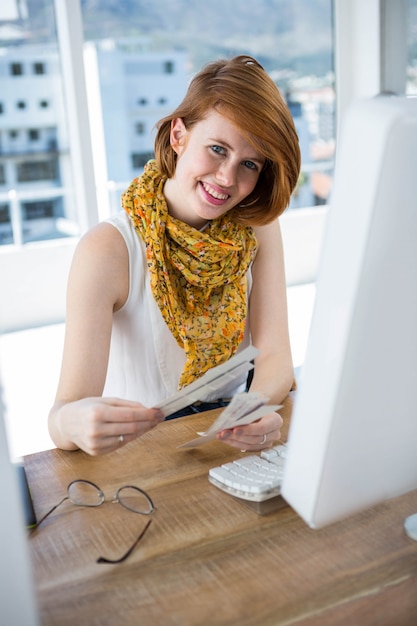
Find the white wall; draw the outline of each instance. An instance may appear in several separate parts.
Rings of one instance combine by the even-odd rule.
[[[284,213],[280,220],[283,240],[287,285],[291,286],[314,282],[316,279],[322,241],[328,208],[327,206],[320,206],[310,208],[291,210]]]
[[[77,240],[70,238],[36,244],[30,244],[20,247],[4,246],[0,251],[0,292],[1,296],[0,313],[0,333],[10,332],[64,321],[65,315],[66,287],[70,264]]]

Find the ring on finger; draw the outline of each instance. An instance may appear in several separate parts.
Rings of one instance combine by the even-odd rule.
[[[119,440],[120,444],[123,444],[124,440],[124,435],[119,435],[118,438],[118,442]]]
[[[260,445],[262,445],[266,443],[267,437],[265,433],[264,433],[260,442]]]

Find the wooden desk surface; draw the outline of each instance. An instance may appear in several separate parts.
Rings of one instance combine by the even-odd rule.
[[[77,507],[65,501],[29,539],[42,624],[80,626],[116,625],[153,626],[257,626],[299,624],[306,626],[405,626],[417,624],[417,543],[409,539],[403,531],[403,518],[417,511],[417,492],[413,492],[321,530],[310,530],[289,506],[261,517],[243,503],[222,492],[208,482],[207,473],[209,468],[241,455],[219,441],[195,449],[181,450],[175,447],[192,438],[213,420],[216,412],[165,422],[140,439],[105,457],[90,457],[83,453],[53,450],[26,456],[25,465],[37,515],[43,514],[62,498],[70,481],[77,478],[89,479],[101,487],[109,499],[122,484],[136,484],[149,492],[157,508],[147,534],[128,560],[118,565],[95,564],[99,555],[116,558],[123,554],[146,523],[146,518],[109,503],[95,509]],[[287,420],[291,409],[289,401],[286,406]]]

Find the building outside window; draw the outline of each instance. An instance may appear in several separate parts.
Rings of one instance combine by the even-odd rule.
[[[286,3],[285,11],[278,8],[271,14],[271,4],[266,0],[258,0],[255,12],[249,0],[229,0],[220,7],[215,3],[202,7],[200,0],[173,3],[168,0],[163,0],[148,11],[134,2],[121,2],[110,14],[107,6],[82,2],[84,39],[94,50],[94,65],[90,61],[89,82],[97,85],[99,91],[93,102],[100,101],[106,158],[106,173],[114,193],[109,212],[120,210],[120,193],[143,166],[143,154],[152,153],[155,123],[174,108],[181,100],[191,77],[206,63],[221,57],[230,57],[239,54],[251,54],[259,60],[272,77],[290,106],[300,138],[303,166],[303,172],[291,203],[291,209],[326,204],[330,190],[335,146],[335,100],[333,58],[332,0],[300,0]],[[146,133],[130,134],[128,122],[136,105],[146,110]],[[200,26],[202,18],[205,25],[203,35]]]
[[[300,138],[303,171],[291,204],[291,209],[326,204],[330,193],[335,149],[335,84],[333,62],[332,0],[299,0],[278,5],[272,13],[268,0],[259,0],[255,8],[246,0],[229,0],[219,8],[215,2],[202,8],[200,0],[177,1],[163,0],[151,9],[130,0],[124,0],[110,9],[107,2],[99,3],[86,1],[81,3],[85,46],[95,49],[87,62],[89,74],[95,77],[96,92],[93,96],[99,100],[101,129],[105,151],[105,173],[116,203],[110,202],[110,212],[119,209],[118,194],[142,166],[143,156],[152,153],[155,122],[179,103],[192,76],[208,61],[241,53],[254,54],[271,75],[285,97],[292,112]],[[55,126],[55,142],[63,184],[67,188],[71,188],[71,164],[54,15],[55,3],[51,0],[32,5],[27,17],[18,20],[13,38],[2,40],[0,83],[2,97],[1,108],[4,133],[14,134],[15,148],[10,143],[1,150],[0,161],[14,159],[13,150],[23,153],[26,149],[19,138],[32,127],[42,129],[42,123]],[[407,93],[417,93],[417,0],[407,0],[409,15],[408,26]],[[75,224],[79,219],[69,197],[64,200],[66,217]],[[146,120],[137,123],[134,135],[129,130],[135,122],[135,106],[146,110]],[[14,101],[14,108],[26,116],[24,121],[18,119],[10,106]],[[33,131],[29,131],[28,141],[35,143]],[[48,118],[38,119],[36,111]],[[203,18],[204,34],[199,27]],[[34,168],[33,179],[39,169]]]
[[[219,8],[215,2],[202,7],[200,0],[177,1],[163,0],[155,6],[140,5],[132,0],[124,0],[110,9],[107,3],[81,2],[85,48],[84,54],[90,117],[94,124],[93,149],[96,164],[101,163],[100,187],[107,186],[109,195],[108,214],[120,209],[120,192],[143,170],[145,159],[152,155],[155,123],[179,103],[193,74],[209,61],[238,54],[251,54],[259,59],[275,81],[291,108],[300,138],[303,164],[303,173],[291,203],[292,209],[326,203],[330,189],[335,145],[334,126],[335,97],[334,93],[332,0],[299,0],[271,13],[270,1],[258,0],[255,12],[249,0],[229,0]],[[0,86],[6,105],[13,97],[16,112],[5,107],[3,129],[19,133],[0,158],[14,164],[15,178],[8,181],[16,193],[18,209],[24,217],[19,199],[19,185],[30,181],[40,185],[57,185],[56,171],[60,172],[63,188],[70,189],[72,185],[72,166],[57,44],[53,0],[33,4],[27,18],[15,25],[19,36],[3,44],[0,65],[9,68],[9,80],[6,72],[0,70]],[[41,139],[44,129],[55,128],[55,148],[58,162],[42,159],[44,148]],[[65,218],[76,225],[79,221],[76,208],[62,190]],[[27,152],[31,154],[39,143],[37,159],[15,161]],[[56,232],[56,225],[51,215],[51,231]],[[203,35],[200,26],[203,18],[205,26]],[[0,197],[1,202],[8,202],[8,197]],[[140,108],[141,120],[136,118]]]
[[[55,238],[66,238],[70,229],[72,234],[80,230],[79,226],[80,218],[72,189],[74,180],[69,141],[67,114],[62,81],[60,56],[57,42],[53,0],[47,0],[22,13],[15,23],[9,20],[6,31],[10,38],[2,36],[0,46],[0,92],[2,96],[2,119],[0,159],[0,166],[8,175],[0,190],[0,205],[8,208],[3,214],[0,232],[7,232],[7,236],[0,235],[0,244],[22,244],[36,240],[37,234],[39,241]],[[51,192],[59,196],[53,204],[54,210],[38,216],[43,228],[34,229],[37,213],[31,213],[30,237],[26,225],[30,214],[24,209],[32,189],[34,202],[50,202]],[[2,10],[0,6],[0,29],[2,24]],[[56,154],[50,157],[51,150]],[[10,228],[13,234],[10,241]]]

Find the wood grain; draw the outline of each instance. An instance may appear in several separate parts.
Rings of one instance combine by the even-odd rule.
[[[65,502],[29,539],[42,624],[76,625],[259,626],[301,624],[306,626],[387,625],[417,624],[417,545],[403,533],[403,518],[417,510],[417,492],[413,492],[321,530],[310,530],[289,506],[265,515],[258,515],[246,505],[215,488],[207,480],[208,469],[242,454],[218,441],[196,449],[180,450],[175,447],[193,437],[197,431],[206,429],[218,413],[208,413],[166,422],[138,440],[105,457],[92,458],[81,452],[48,451],[26,457],[25,464],[37,514],[41,515],[64,495],[67,484],[75,478],[86,478],[98,484],[109,499],[121,484],[136,484],[148,491],[156,506],[152,524],[142,541],[128,560],[120,565],[100,565],[95,562],[98,556],[116,558],[124,553],[146,523],[147,518],[127,511],[122,506],[108,502],[96,509],[85,509]],[[283,411],[287,433],[292,401],[290,397]]]

